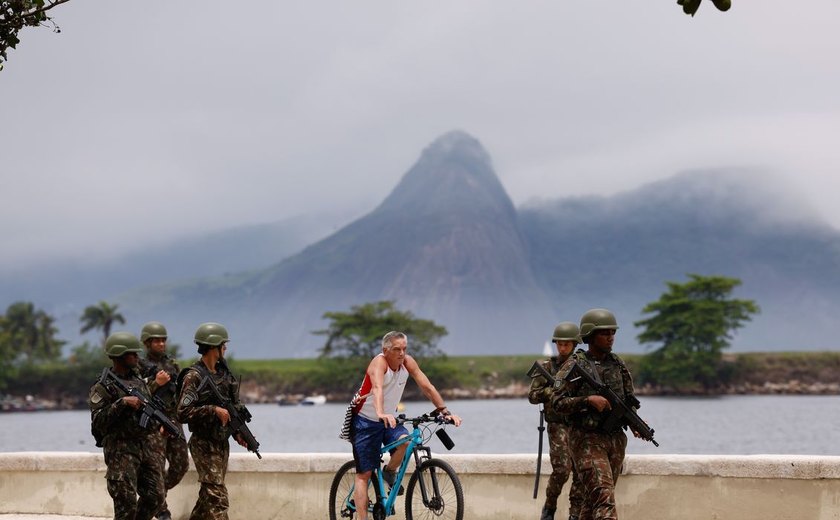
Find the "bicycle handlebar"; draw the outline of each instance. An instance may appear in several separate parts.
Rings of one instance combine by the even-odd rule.
[[[438,425],[455,424],[450,415],[441,415],[436,411],[411,418],[405,416],[405,414],[400,414],[394,418],[397,425],[409,423],[414,427],[416,432],[421,424],[433,423]],[[448,451],[454,447],[454,443],[443,428],[435,428],[434,432]],[[381,418],[379,422],[385,422]],[[424,439],[424,442],[429,439]]]
[[[405,414],[401,414],[395,417],[397,425],[408,423],[410,423],[415,426],[425,423],[452,424],[453,422],[449,416],[441,415],[435,412],[423,414],[417,417],[406,417]]]

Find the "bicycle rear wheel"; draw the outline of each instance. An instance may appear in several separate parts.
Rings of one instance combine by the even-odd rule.
[[[463,520],[464,512],[464,500],[462,486],[456,473],[448,463],[438,459],[429,459],[422,463],[412,475],[408,484],[406,496],[406,520],[440,519]]]
[[[342,465],[335,475],[330,487],[329,500],[329,520],[345,520],[357,518],[355,507],[353,500],[353,493],[356,475],[355,466],[355,462],[351,460]],[[369,486],[369,501],[371,492]]]

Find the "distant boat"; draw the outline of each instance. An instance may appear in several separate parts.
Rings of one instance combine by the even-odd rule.
[[[312,396],[308,396],[300,401],[300,405],[310,406],[313,405],[321,405],[326,403],[326,396],[322,395],[316,395]]]

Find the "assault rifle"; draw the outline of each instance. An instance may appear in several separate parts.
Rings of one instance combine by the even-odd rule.
[[[641,438],[652,443],[658,447],[658,443],[654,438],[654,430],[643,420],[639,417],[635,410],[640,404],[636,397],[631,397],[632,401],[629,405],[624,399],[620,397],[606,384],[597,380],[590,374],[581,368],[577,363],[572,363],[572,369],[564,380],[571,382],[581,380],[595,390],[600,395],[608,400],[611,406],[611,412],[602,427],[609,431],[618,426],[627,426]],[[538,374],[546,378],[557,387],[559,382],[536,361],[527,374],[534,378],[533,374]]]
[[[217,405],[228,411],[230,418],[228,425],[234,436],[239,435],[245,443],[248,450],[255,453],[260,460],[262,458],[259,449],[260,445],[249,428],[246,423],[251,421],[252,416],[248,410],[243,406],[240,412],[234,405],[232,400],[223,396],[218,387],[211,376],[207,375],[201,382],[197,389],[196,393],[200,393],[204,386],[208,387]],[[230,373],[226,364],[222,360],[223,367]]]
[[[107,366],[103,371],[100,379],[106,386],[108,381],[112,382],[116,387],[128,396],[137,397],[141,403],[138,422],[142,428],[148,429],[153,422],[163,427],[166,432],[173,437],[184,438],[182,429],[167,416],[165,412],[166,407],[160,399],[154,396],[150,399],[136,388],[126,386]]]

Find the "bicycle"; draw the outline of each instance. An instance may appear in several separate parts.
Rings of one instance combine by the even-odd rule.
[[[464,510],[463,486],[453,468],[445,461],[431,457],[431,450],[426,444],[431,438],[432,433],[436,434],[450,451],[454,444],[442,427],[447,421],[444,416],[433,414],[424,414],[418,417],[407,418],[402,414],[396,418],[398,424],[412,424],[412,430],[409,435],[382,447],[380,451],[380,464],[385,453],[407,443],[406,453],[396,474],[395,481],[389,492],[385,493],[386,485],[381,472],[381,466],[374,469],[369,483],[368,496],[368,519],[382,520],[397,513],[394,506],[412,454],[416,467],[409,480],[405,495],[405,512],[407,520],[429,518],[463,520]],[[353,498],[356,473],[355,462],[351,460],[341,466],[335,475],[330,488],[329,499],[329,520],[356,519],[356,510]],[[371,500],[371,490],[375,496]]]

